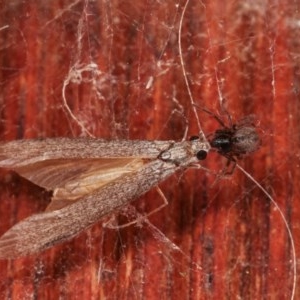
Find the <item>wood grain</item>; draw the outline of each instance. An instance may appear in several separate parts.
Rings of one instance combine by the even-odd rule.
[[[188,120],[190,135],[198,135],[198,129],[185,84],[179,57],[178,42],[178,29],[184,3],[171,1],[154,2],[144,1],[60,1],[40,2],[30,1],[8,1],[0,5],[0,74],[1,140],[47,137],[75,137],[88,135],[84,128],[96,137],[114,139],[181,140]],[[114,229],[112,224],[123,224],[137,218],[135,211],[130,207],[112,220],[96,225],[73,240],[32,257],[0,262],[0,294],[2,299],[178,299],[290,299],[292,287],[291,247],[286,230],[278,212],[263,193],[237,169],[231,177],[217,180],[214,174],[200,170],[190,170],[169,179],[160,186],[169,202],[168,206],[135,226]],[[222,113],[218,100],[223,97],[234,122],[252,113],[257,114],[263,145],[259,151],[239,162],[241,166],[263,185],[282,209],[290,225],[295,241],[297,254],[300,253],[299,232],[300,209],[299,204],[299,77],[299,3],[289,0],[280,0],[275,3],[258,1],[189,1],[184,18],[182,30],[182,52],[191,91],[196,103],[216,113]],[[47,193],[12,173],[3,170],[0,182],[0,234],[25,217],[46,207],[50,198]],[[136,210],[144,214],[158,207],[163,202],[155,190],[135,203]],[[210,135],[220,124],[199,108],[198,114],[205,133]],[[215,172],[221,172],[227,160],[212,152],[206,159],[205,166]],[[76,121],[63,106],[64,97]],[[298,278],[295,300],[300,297]]]

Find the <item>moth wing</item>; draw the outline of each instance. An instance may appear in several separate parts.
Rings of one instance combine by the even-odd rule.
[[[53,191],[53,196],[46,210],[51,211],[60,209],[75,202],[85,195],[88,194],[106,184],[117,179],[125,174],[131,173],[141,167],[144,163],[143,159],[135,158],[106,158],[102,159],[68,159],[70,160],[62,159],[40,161],[32,164],[12,169],[23,177],[40,186]]]

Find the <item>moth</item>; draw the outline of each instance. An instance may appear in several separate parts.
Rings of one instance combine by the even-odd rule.
[[[53,191],[51,202],[45,212],[35,214],[26,218],[15,225],[0,237],[0,259],[9,259],[34,254],[72,238],[98,221],[103,217],[142,195],[179,170],[183,170],[194,165],[205,158],[210,148],[210,143],[201,135],[188,141],[177,142],[173,141],[153,141],[123,140],[109,141],[100,139],[84,138],[52,138],[32,140],[19,140],[0,143],[0,167],[11,169],[23,177],[44,188]]]

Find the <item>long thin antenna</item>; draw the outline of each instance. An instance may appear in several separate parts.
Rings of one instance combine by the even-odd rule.
[[[190,1],[191,0],[187,0],[185,4],[180,18],[178,34],[178,46],[179,50],[180,62],[182,69],[183,74],[185,81],[186,86],[189,96],[191,104],[196,120],[198,127],[200,132],[203,133],[199,118],[197,113],[195,105],[188,80],[184,63],[183,57],[181,40],[182,36],[182,31],[184,16],[188,5]]]
[[[293,300],[295,296],[296,282],[297,275],[296,262],[296,253],[293,236],[289,225],[286,218],[283,213],[281,209],[271,195],[267,192],[265,188],[264,189],[260,183],[256,180],[238,164],[236,164],[236,167],[246,175],[250,180],[256,184],[267,197],[273,204],[277,209],[283,221],[287,231],[291,244],[292,255],[293,267],[293,284],[292,289],[291,300]]]

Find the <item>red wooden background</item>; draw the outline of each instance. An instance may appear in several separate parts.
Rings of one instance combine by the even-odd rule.
[[[0,1],[0,133],[2,141],[27,138],[65,136],[74,137],[88,135],[86,129],[96,137],[115,139],[181,139],[188,120],[190,136],[197,134],[198,130],[181,68],[178,43],[178,31],[185,1]],[[0,299],[273,299],[290,299],[293,285],[293,266],[290,241],[284,224],[276,208],[257,186],[238,170],[230,177],[215,182],[215,175],[203,170],[190,170],[172,177],[160,185],[170,205],[149,218],[149,222],[120,229],[110,229],[107,223],[113,216],[87,230],[71,241],[31,257],[0,262]],[[192,94],[196,103],[218,113],[220,96],[227,99],[227,107],[235,121],[253,112],[258,116],[263,144],[258,152],[239,162],[272,196],[283,211],[293,234],[297,255],[300,255],[299,234],[300,207],[299,202],[299,134],[300,46],[299,5],[298,1],[198,1],[190,0],[183,17],[182,30],[182,53]],[[2,171],[0,181],[0,234],[28,215],[43,210],[50,196],[39,188],[8,171]],[[163,200],[153,191],[135,202],[138,211],[145,213],[155,209]],[[212,152],[204,164],[210,170],[221,171],[226,160]],[[199,109],[198,116],[207,135],[219,126],[212,118]],[[117,224],[129,222],[124,214],[115,214]],[[64,97],[76,121],[63,106]],[[300,297],[299,282],[297,278],[296,299]]]

